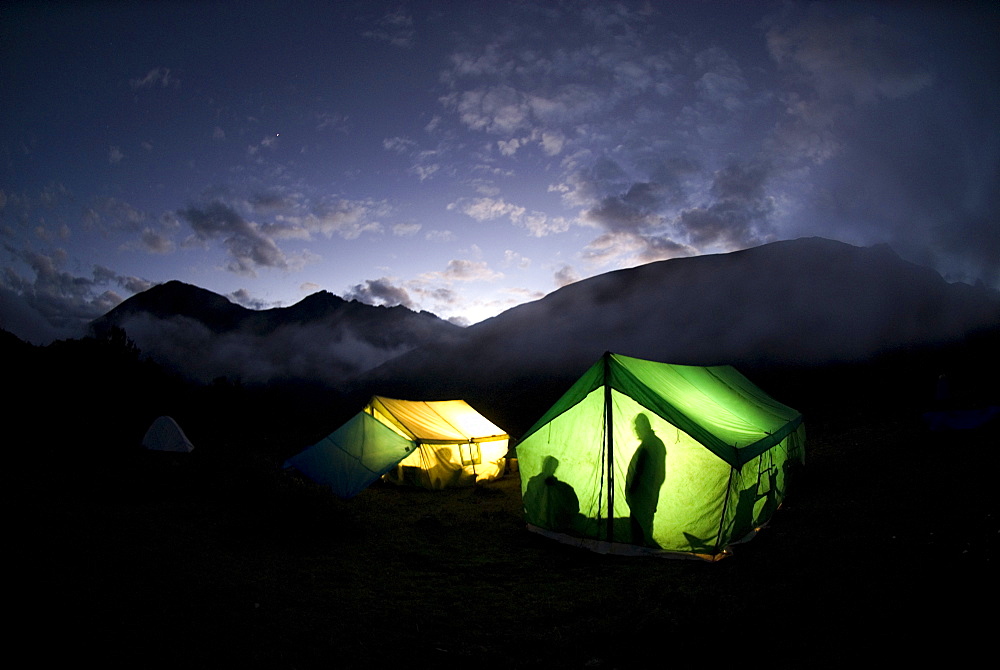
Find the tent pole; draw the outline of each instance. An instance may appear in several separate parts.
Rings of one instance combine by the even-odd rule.
[[[614,483],[613,430],[612,405],[610,365],[610,351],[604,353],[604,406],[607,462],[608,486],[607,542],[614,542],[614,495],[615,487]]]
[[[733,493],[733,478],[736,471],[734,467],[730,466],[729,475],[726,494],[720,521],[713,549],[714,554],[718,554],[722,536],[726,521],[726,516]]]

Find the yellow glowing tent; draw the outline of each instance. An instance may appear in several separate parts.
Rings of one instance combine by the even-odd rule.
[[[374,396],[362,411],[321,441],[286,461],[285,466],[295,468],[315,481],[329,486],[334,493],[344,499],[355,496],[380,477],[393,483],[415,485],[432,489],[469,485],[498,478],[503,474],[508,446],[508,435],[462,400],[434,401],[409,401]]]
[[[412,484],[432,489],[469,485],[498,478],[504,473],[509,436],[500,428],[481,415],[463,400],[431,401],[411,401],[374,396],[363,411],[411,441],[417,447],[382,478],[398,484]]]

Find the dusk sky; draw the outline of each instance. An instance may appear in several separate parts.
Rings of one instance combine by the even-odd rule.
[[[994,2],[377,2],[4,2],[0,19],[0,326],[36,343],[79,334],[78,327],[153,284],[179,278],[253,308],[287,306],[320,289],[380,306],[400,304],[469,325],[584,277],[662,259],[736,250],[775,240],[817,235],[860,245],[888,242],[903,258],[933,267],[950,280],[1000,286],[1000,3]]]

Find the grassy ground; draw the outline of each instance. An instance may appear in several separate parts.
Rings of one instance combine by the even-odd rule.
[[[913,414],[879,418],[860,411],[850,416],[815,416],[808,422],[807,471],[771,525],[731,557],[717,563],[603,556],[563,546],[524,531],[517,474],[475,489],[430,492],[375,485],[350,502],[337,500],[315,485],[281,471],[264,455],[235,459],[206,449],[187,458],[136,458],[111,471],[40,475],[26,487],[28,569],[17,576],[30,594],[22,646],[37,636],[46,641],[30,648],[33,661],[91,659],[109,667],[384,667],[397,661],[431,666],[627,668],[685,664],[802,663],[945,651],[953,663],[972,658],[991,638],[982,636],[991,618],[979,614],[985,600],[992,606],[993,547],[998,531],[995,497],[996,445],[990,436],[925,432]]]

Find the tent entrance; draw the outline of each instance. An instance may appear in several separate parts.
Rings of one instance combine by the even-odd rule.
[[[471,466],[480,465],[482,461],[482,456],[481,449],[478,443],[472,442],[459,445],[460,458],[462,466]]]

